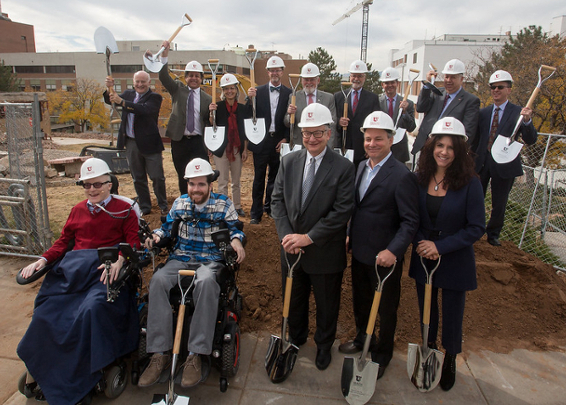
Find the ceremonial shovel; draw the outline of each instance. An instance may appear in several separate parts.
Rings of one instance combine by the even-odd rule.
[[[406,129],[398,127],[399,121],[404,109],[400,108],[398,114],[397,119],[395,124],[396,132],[394,136],[393,144],[396,144],[402,141],[406,133]],[[405,91],[403,101],[407,100],[411,88],[414,81],[419,75],[421,71],[414,69],[409,69],[409,80],[408,85]],[[412,78],[411,79],[410,75],[411,71],[417,75]]]
[[[290,139],[289,143],[282,143],[280,153],[281,157],[282,157],[291,152],[297,151],[301,149],[301,145],[294,145],[293,141],[293,137],[295,121],[295,115],[294,113],[289,116],[290,128]],[[292,88],[291,105],[296,105],[296,91],[300,81],[300,74],[289,74],[289,80],[291,88]],[[298,79],[294,85],[292,79]]]
[[[216,110],[212,111],[213,119],[213,127],[205,127],[204,140],[206,147],[212,152],[214,152],[220,148],[224,142],[225,138],[225,127],[216,127]],[[212,103],[215,104],[216,102],[216,77],[219,66],[219,59],[208,59],[208,65],[210,70],[212,74]],[[215,64],[214,70],[211,65],[211,64]]]
[[[354,152],[350,149],[346,149],[346,144],[347,126],[343,126],[342,143],[341,148],[334,148],[335,152],[339,153],[348,159],[353,163],[354,156]],[[341,82],[341,90],[344,96],[343,118],[348,118],[348,97],[351,93],[352,89],[352,82]]]
[[[252,97],[252,101],[253,115],[251,119],[245,119],[244,122],[246,135],[249,141],[257,145],[264,139],[266,130],[265,127],[265,118],[256,118],[256,97]],[[250,65],[250,87],[256,87],[255,80],[254,65],[258,52],[255,48],[248,48],[245,53],[246,58]]]
[[[166,48],[162,46],[160,50],[154,55],[153,55],[148,51],[144,54],[143,59],[145,65],[148,70],[155,73],[159,72],[164,65],[161,61],[160,56]],[[168,40],[169,43],[171,43],[181,30],[182,28],[191,24],[193,20],[186,13],[182,18],[181,24],[176,30],[173,34]]]
[[[440,96],[443,96],[443,93],[434,85],[436,78],[435,76],[432,76],[430,83],[428,80],[423,80],[423,83],[434,93]],[[437,71],[436,67],[431,63],[430,62],[429,66],[431,70]]]

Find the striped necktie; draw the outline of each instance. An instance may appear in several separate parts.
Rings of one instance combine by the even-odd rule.
[[[306,200],[311,188],[314,181],[316,165],[315,159],[311,156],[309,163],[309,167],[306,174],[303,182],[302,193],[302,197],[301,206],[304,206]]]

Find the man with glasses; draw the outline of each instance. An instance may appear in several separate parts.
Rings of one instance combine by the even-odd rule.
[[[266,66],[270,80],[268,84],[248,88],[248,105],[251,106],[251,98],[256,96],[256,117],[265,119],[266,133],[265,137],[259,144],[249,143],[247,148],[253,153],[254,175],[252,190],[251,224],[260,224],[264,212],[271,216],[271,196],[275,179],[279,168],[280,160],[279,154],[282,143],[289,141],[289,129],[283,124],[291,89],[281,84],[281,79],[285,66],[283,60],[277,56],[273,56],[268,59]],[[267,187],[264,181],[267,173]]]
[[[294,270],[288,324],[292,343],[299,346],[305,343],[309,333],[309,298],[312,287],[316,304],[316,329],[314,340],[317,346],[316,367],[320,370],[326,369],[331,361],[331,349],[335,339],[343,272],[347,265],[345,245],[347,224],[354,205],[354,167],[351,162],[328,147],[333,122],[330,110],[321,104],[312,103],[303,110],[299,125],[302,130],[304,149],[283,156],[276,180],[272,198],[273,216],[281,243],[281,255],[283,286],[287,274],[286,255],[291,263],[295,261],[299,252],[303,251],[300,261]]]
[[[490,244],[494,246],[500,246],[499,236],[504,224],[504,216],[509,194],[515,178],[523,174],[520,154],[512,162],[503,164],[496,163],[491,154],[492,145],[498,135],[508,137],[512,135],[520,116],[522,116],[522,121],[519,129],[519,133],[526,144],[534,144],[538,136],[532,122],[532,110],[528,108],[523,108],[509,102],[508,98],[511,93],[513,81],[512,77],[507,71],[499,70],[492,74],[489,80],[493,104],[480,110],[478,132],[472,147],[476,154],[475,168],[480,177],[485,196],[488,184],[491,178],[492,206],[491,216],[486,228],[486,233]]]

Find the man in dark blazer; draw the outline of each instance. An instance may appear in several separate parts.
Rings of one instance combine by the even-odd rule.
[[[444,75],[444,88],[438,89],[442,92],[442,96],[435,94],[425,83],[419,95],[416,108],[417,112],[425,114],[418,131],[418,135],[413,146],[411,153],[415,156],[426,142],[434,124],[441,118],[446,117],[453,117],[458,119],[464,125],[468,139],[468,144],[472,143],[477,131],[479,108],[480,110],[480,102],[479,98],[465,91],[462,86],[464,81],[465,66],[464,63],[457,59],[453,59],[447,62],[442,72]],[[437,76],[437,72],[432,70],[427,73],[427,80]]]
[[[162,152],[164,148],[158,128],[158,122],[159,112],[162,101],[162,96],[150,90],[150,75],[144,71],[137,71],[133,77],[133,89],[125,90],[122,94],[103,92],[104,99],[107,104],[113,103],[122,107],[122,120],[118,134],[117,149],[126,149],[126,155],[137,196],[139,197],[139,206],[143,214],[150,214],[152,206],[147,177],[152,180],[154,193],[161,211],[161,215],[167,215],[168,209]],[[107,88],[113,88],[115,82],[111,77],[107,77],[105,83]]]
[[[354,195],[353,190],[354,167],[351,162],[332,150],[327,144],[330,138],[332,121],[329,108],[317,103],[312,103],[303,110],[300,125],[303,131],[304,149],[283,156],[272,197],[273,215],[282,247],[281,252],[282,274],[284,280],[287,274],[285,255],[289,255],[289,261],[293,262],[301,249],[303,253],[294,271],[288,322],[291,341],[298,346],[305,344],[308,335],[309,299],[312,286],[316,304],[316,329],[314,340],[317,345],[316,368],[325,370],[331,362],[331,348],[335,339],[343,272],[346,266],[346,227],[352,211]]]
[[[414,105],[413,101],[409,100],[404,101],[402,95],[397,94],[397,90],[400,76],[396,68],[390,67],[383,70],[380,77],[381,84],[384,91],[379,97],[380,109],[391,117],[394,123],[397,123],[400,108],[403,108],[403,113],[399,119],[398,127],[406,130],[406,132],[411,132],[415,130],[416,126],[414,115]],[[410,160],[408,145],[408,138],[406,133],[401,141],[391,146],[391,150],[395,158],[401,162],[404,163]]]
[[[343,92],[338,92],[334,94],[337,114],[340,117],[337,125],[337,138],[336,147],[342,147],[343,137],[343,127],[347,127],[345,144],[346,149],[353,149],[354,153],[354,164],[356,168],[360,162],[365,159],[365,152],[363,146],[363,137],[360,130],[365,118],[372,112],[380,110],[378,96],[370,91],[363,89],[366,77],[367,70],[367,66],[362,60],[357,60],[351,64],[349,70],[352,89],[347,99],[348,107],[348,117],[344,119],[343,114],[345,101]]]
[[[522,115],[522,122],[519,127],[518,132],[526,144],[534,144],[538,136],[532,122],[532,110],[528,108],[522,108],[509,102],[508,98],[512,90],[513,79],[507,71],[498,70],[489,79],[493,104],[482,109],[479,114],[478,134],[472,147],[476,154],[475,168],[480,177],[485,197],[488,184],[491,178],[492,206],[491,216],[486,229],[488,241],[491,245],[500,246],[499,236],[504,224],[504,216],[509,194],[514,182],[515,177],[523,175],[521,156],[517,156],[512,162],[501,164],[495,162],[491,154],[491,147],[498,134],[507,137],[513,135],[514,128]]]
[[[164,64],[159,73],[159,79],[170,94],[172,99],[172,110],[165,135],[171,139],[171,152],[174,165],[178,175],[178,183],[181,196],[187,193],[187,183],[184,177],[185,168],[189,162],[195,158],[201,158],[208,161],[208,152],[204,142],[204,128],[209,118],[209,106],[212,101],[211,96],[204,92],[201,88],[204,72],[201,64],[195,60],[186,64],[184,71],[186,85],[178,81],[173,80],[169,74],[168,63],[169,41],[163,41],[165,50],[162,54],[161,59]],[[191,103],[192,94],[192,111],[188,111],[188,107]]]
[[[253,152],[254,172],[254,178],[252,188],[252,203],[250,224],[259,224],[262,219],[263,213],[271,214],[271,197],[280,162],[279,152],[282,142],[289,142],[289,130],[284,124],[284,118],[287,110],[288,100],[292,90],[281,84],[281,79],[285,65],[282,59],[277,56],[273,56],[268,59],[266,67],[271,82],[256,88],[252,87],[248,88],[248,105],[251,106],[251,97],[256,97],[256,117],[265,119],[266,133],[265,138],[257,145],[252,142],[248,143],[248,149]],[[264,184],[267,173],[267,186]]]
[[[357,171],[355,186],[355,203],[349,230],[349,246],[352,252],[352,282],[353,304],[357,334],[355,339],[340,345],[339,350],[345,353],[355,353],[363,348],[367,326],[377,282],[375,265],[383,281],[393,265],[397,266],[384,284],[379,310],[380,321],[378,342],[372,345],[372,360],[380,365],[377,378],[381,378],[393,355],[395,330],[397,321],[397,310],[399,306],[404,255],[419,227],[418,200],[418,187],[416,178],[403,163],[394,158],[391,149],[395,129],[393,120],[386,113],[379,111],[369,115],[363,124],[364,136],[364,147],[369,159],[361,163]]]

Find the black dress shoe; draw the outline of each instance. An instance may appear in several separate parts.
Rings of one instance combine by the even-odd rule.
[[[253,218],[250,220],[250,224],[259,224],[260,222],[260,220],[255,218]]]
[[[379,353],[377,354],[372,352],[372,361],[379,364],[378,374],[377,379],[379,380],[383,375],[390,362],[391,358],[391,357],[384,355],[386,354]]]
[[[384,374],[384,372],[387,367],[387,365],[381,366],[383,365],[379,365],[378,373],[377,378],[378,381]]]
[[[326,349],[317,349],[316,359],[315,363],[317,368],[320,370],[325,370],[329,365],[331,361],[331,354],[330,350]]]
[[[360,352],[362,349],[360,346],[356,345],[354,341],[348,341],[344,343],[339,345],[339,352],[347,354],[352,354]]]
[[[443,364],[442,369],[442,373],[441,378],[439,384],[444,391],[449,391],[453,386],[455,382],[456,372],[456,355],[451,355],[446,353]]]
[[[501,246],[501,244],[498,238],[488,238],[488,243],[493,246]]]

